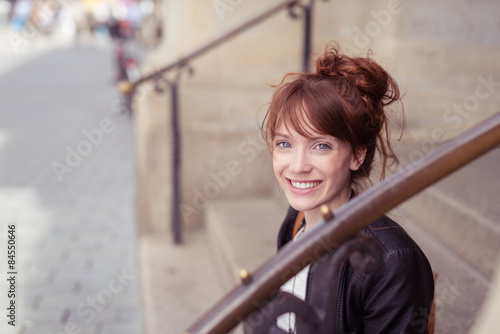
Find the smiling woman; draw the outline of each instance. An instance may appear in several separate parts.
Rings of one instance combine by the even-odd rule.
[[[326,204],[334,211],[347,202],[351,196],[351,192],[357,193],[362,190],[371,172],[377,150],[381,159],[382,176],[388,164],[398,162],[389,142],[389,131],[385,107],[399,101],[400,95],[397,84],[387,72],[371,58],[353,58],[340,54],[335,47],[327,47],[323,56],[316,61],[316,73],[288,73],[276,88],[262,130],[265,138],[272,148],[274,172],[284,191],[291,206],[298,211],[304,211],[309,227],[321,219],[319,208],[322,204]],[[317,185],[302,196],[293,196],[306,182],[316,181]]]
[[[382,170],[382,177],[387,166],[397,161],[389,141],[387,106],[401,100],[397,84],[385,70],[371,58],[355,58],[340,54],[337,48],[329,46],[316,62],[316,71],[311,73],[290,73],[276,86],[269,109],[262,126],[263,135],[272,153],[274,174],[291,206],[278,235],[278,248],[298,238],[321,220],[321,205],[327,205],[332,212],[341,207],[364,188],[375,160],[379,160]],[[381,244],[383,251],[382,267],[379,271],[369,274],[356,271],[347,260],[342,267],[338,286],[332,286],[338,293],[338,312],[327,316],[336,319],[337,328],[332,328],[331,333],[366,333],[375,334],[428,333],[427,322],[433,297],[434,285],[432,270],[424,254],[412,239],[397,223],[384,215],[362,231]],[[314,262],[284,284],[282,290],[290,293],[309,303],[311,287],[324,281],[320,270],[316,270],[318,262]],[[296,333],[295,314],[287,313],[278,318],[276,333]]]

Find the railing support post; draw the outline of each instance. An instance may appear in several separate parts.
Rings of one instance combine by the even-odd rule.
[[[302,17],[303,19],[303,48],[302,65],[302,69],[305,73],[309,71],[309,61],[312,48],[312,24],[313,20],[312,16],[313,14],[313,10],[314,0],[309,0],[304,4],[299,1],[292,4],[289,8],[289,12],[291,17],[295,19]],[[297,14],[295,11],[296,7],[302,10],[302,15]]]
[[[169,80],[163,77],[157,77],[156,90],[160,93],[164,91],[159,84],[160,80],[170,88],[171,98],[171,113],[170,124],[172,135],[172,187],[171,230],[174,243],[178,244],[182,243],[182,229],[180,205],[181,203],[181,138],[179,120],[179,82],[183,69],[187,68],[191,75],[193,72],[192,68],[185,64],[182,64],[177,70],[174,80]]]
[[[181,196],[180,189],[180,158],[181,148],[178,113],[178,80],[176,80],[170,84],[171,92],[171,104],[172,112],[171,117],[172,139],[172,190],[172,232],[175,244],[180,244],[182,241],[181,232],[180,209],[180,200]]]
[[[304,34],[303,39],[304,37],[303,52],[303,68],[304,73],[309,71],[309,60],[312,48],[312,43],[311,39],[312,31],[312,13],[314,1],[315,0],[311,0],[308,6],[304,6]]]

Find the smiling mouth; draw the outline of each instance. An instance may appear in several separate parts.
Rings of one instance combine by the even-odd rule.
[[[322,181],[295,181],[288,179],[288,180],[293,187],[299,189],[311,189],[316,187],[322,183]]]

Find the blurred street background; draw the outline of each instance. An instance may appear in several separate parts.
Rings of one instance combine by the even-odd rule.
[[[283,10],[197,58],[139,86],[129,107],[117,87],[125,93],[129,84],[175,61],[283,0],[0,0],[0,310],[0,333],[13,334],[133,334],[181,333],[238,282],[238,269],[253,270],[276,252],[276,236],[287,205],[273,178],[267,147],[260,137],[259,125],[273,91],[268,84],[277,84],[285,73],[301,71],[304,30],[301,9]],[[407,127],[402,139],[397,127],[393,134],[402,165],[409,164],[500,110],[500,17],[500,2],[493,0],[400,1],[396,0],[302,1],[313,5],[312,53],[321,53],[328,42],[337,40],[345,53],[364,56],[371,48],[374,58],[393,74],[403,91]],[[436,334],[469,334],[484,302],[493,290],[500,245],[499,165],[500,152],[497,148],[390,212],[421,246],[438,276],[436,283]],[[173,83],[177,83],[181,150],[180,205],[173,207],[173,148],[172,127]],[[12,225],[16,232],[16,327],[9,325],[10,288],[7,249]],[[174,243],[172,211],[180,209],[181,243]],[[393,110],[395,124],[402,110]]]
[[[11,2],[1,0],[0,5],[0,209],[1,215],[0,236],[2,279],[0,284],[2,316],[0,333],[143,333],[140,274],[138,270],[136,239],[136,195],[133,128],[130,117],[121,114],[116,106],[119,99],[115,83],[127,76],[126,70],[136,70],[143,53],[136,40],[140,11],[135,2],[112,3],[69,1],[65,2],[20,0]],[[17,276],[15,327],[8,324],[9,288],[5,276],[7,272],[7,226],[16,225]]]

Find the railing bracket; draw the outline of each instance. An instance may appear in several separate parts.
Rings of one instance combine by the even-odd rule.
[[[327,205],[322,205],[320,209],[321,209],[321,211],[324,221],[327,222],[333,218],[333,214],[330,209]]]
[[[247,284],[251,282],[251,276],[249,272],[245,269],[241,269],[239,273],[239,276],[242,283],[246,285]]]

